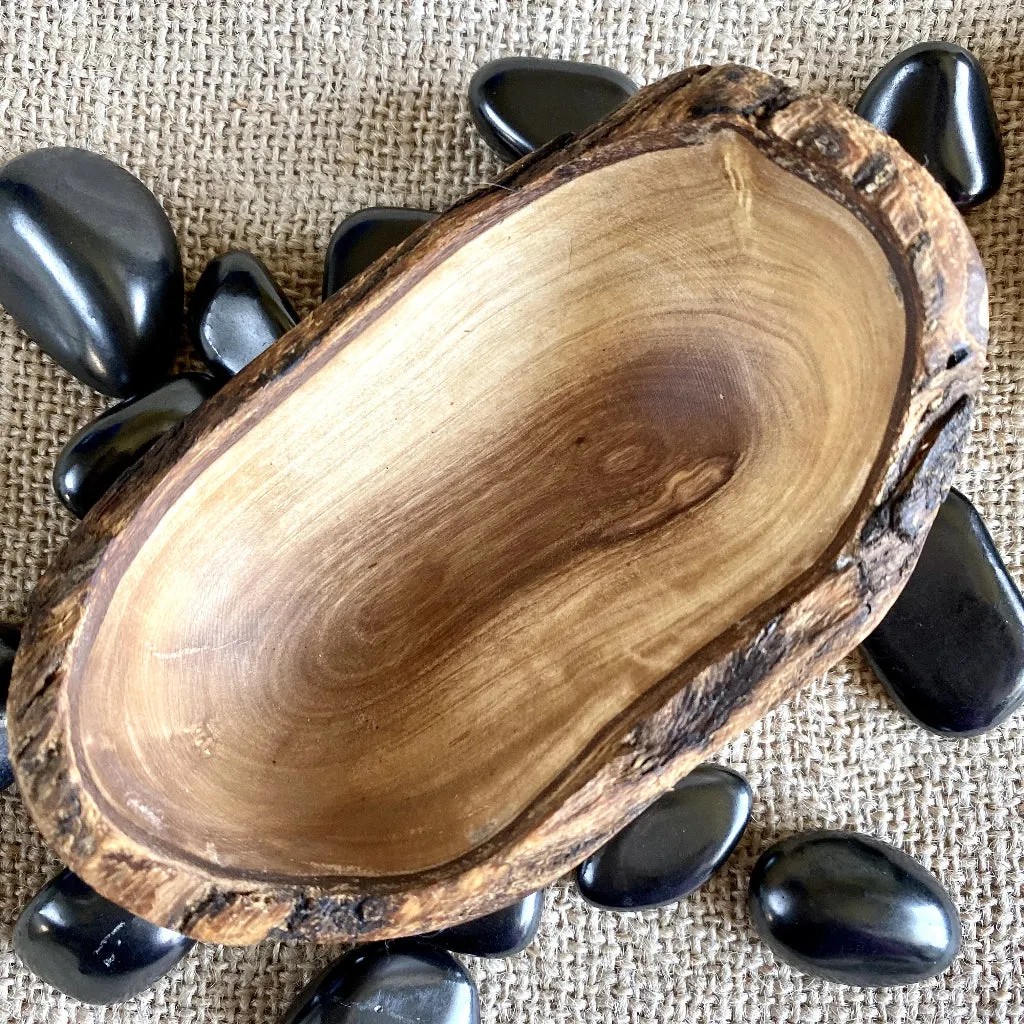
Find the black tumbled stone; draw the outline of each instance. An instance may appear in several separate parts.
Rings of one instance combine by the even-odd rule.
[[[519,953],[532,942],[537,932],[543,912],[543,890],[529,895],[514,905],[457,926],[432,933],[424,938],[453,952],[485,957],[507,957]]]
[[[477,1024],[479,1017],[478,995],[475,984],[462,965],[447,951],[421,942],[405,940],[358,947],[345,954],[304,990],[286,1015],[284,1024],[463,1024]]]
[[[173,230],[159,202],[138,178],[102,156],[74,148],[48,148],[26,153],[0,168],[0,302],[35,342],[68,371],[92,387],[110,396],[127,397],[151,386],[165,374],[178,342],[183,300],[183,275]]]
[[[189,304],[189,319],[193,340],[204,361],[222,380],[233,376],[269,347],[298,322],[298,315],[261,260],[248,252],[230,251],[211,260],[197,282]]]
[[[333,294],[391,249],[402,242],[418,228],[436,217],[433,212],[399,207],[374,207],[358,211],[341,222],[332,234],[325,260],[322,293],[324,300]]]
[[[155,983],[174,966],[195,943],[177,932],[151,925],[102,897],[67,869],[43,887],[23,911],[14,928],[13,943],[15,952],[30,971],[52,986],[82,1002],[103,1005],[127,1000]]]
[[[491,147],[506,160],[516,160],[563,134],[582,132],[603,119],[636,92],[637,87],[625,74],[599,65],[525,57],[510,57],[489,62],[478,70],[471,81],[469,92],[470,109],[477,128]]]
[[[20,629],[12,624],[0,623],[0,790],[6,789],[14,783],[14,777],[9,756],[9,745],[7,727],[7,699],[13,663],[20,641]]]
[[[836,982],[861,986],[886,986],[918,983],[945,970],[959,951],[961,928],[958,914],[939,882],[911,857],[877,839],[849,832],[821,831],[792,836],[770,847],[756,863],[749,884],[749,912],[762,939],[780,959],[804,972]]]
[[[1024,601],[999,556],[980,515],[964,495],[953,489],[939,510],[911,578],[881,623],[864,642],[863,649],[871,666],[899,706],[921,726],[938,733],[960,736],[982,733],[1003,721],[1024,702]]]
[[[675,902],[702,886],[732,853],[750,818],[752,795],[747,782],[734,771],[715,765],[700,765],[672,790],[661,797],[577,869],[576,882],[582,897],[598,907],[616,910],[641,910]]]
[[[71,438],[59,454],[53,473],[53,486],[59,500],[76,516],[83,517],[127,468],[140,458],[153,444],[215,392],[218,386],[213,378],[205,374],[187,373],[169,379],[149,392],[114,406],[86,425]]]
[[[976,58],[962,47],[946,42],[926,42],[906,49],[881,69],[869,84],[856,107],[856,113],[889,134],[932,173],[959,208],[966,209],[982,203],[1000,189],[1004,177],[1005,162],[999,128],[986,75]]]

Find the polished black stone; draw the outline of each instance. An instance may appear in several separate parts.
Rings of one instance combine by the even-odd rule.
[[[482,917],[425,936],[430,942],[455,952],[484,957],[507,957],[519,953],[532,942],[537,932],[542,915],[544,898],[542,890],[531,894],[512,906]]]
[[[966,209],[982,203],[998,190],[1004,178],[1005,164],[999,126],[985,72],[975,57],[962,47],[946,42],[926,42],[912,47],[897,55],[872,79],[856,107],[856,113],[889,134],[932,173],[959,208]]]
[[[404,940],[358,947],[345,954],[307,987],[285,1017],[284,1024],[443,1024],[477,1024],[479,1017],[478,995],[475,984],[462,965],[449,952],[421,942]]]
[[[149,987],[170,970],[195,943],[177,932],[151,925],[102,897],[67,869],[45,885],[23,911],[14,927],[13,948],[29,971],[56,988],[82,1002],[102,1005],[126,1000]]]
[[[469,92],[470,109],[477,128],[491,147],[506,160],[516,160],[563,134],[582,132],[601,120],[636,92],[637,87],[625,74],[599,65],[525,57],[510,57],[489,62],[478,70],[471,81]]]
[[[6,789],[15,782],[9,756],[9,746],[7,728],[7,698],[14,658],[20,641],[20,629],[10,624],[0,623],[0,790]]]
[[[746,780],[732,770],[714,765],[701,765],[577,868],[576,879],[579,892],[590,903],[609,910],[640,910],[675,902],[702,886],[727,859],[740,838],[750,818],[752,795]]]
[[[158,200],[135,176],[98,154],[71,148],[48,148],[23,154],[0,169],[0,302],[44,351],[82,381],[105,394],[125,398],[153,385],[165,374],[178,342],[183,300],[183,279],[177,244],[170,224]]]
[[[852,832],[813,832],[793,836],[770,847],[757,861],[749,882],[749,910],[760,936],[779,958],[804,972],[837,982],[862,986],[904,985],[922,981],[946,969],[959,951],[961,928],[958,913],[938,881],[907,854],[873,838]]]
[[[198,280],[189,304],[189,321],[194,343],[205,361],[218,376],[225,379],[234,375],[298,323],[298,316],[264,264],[252,254],[242,251],[232,251],[212,259]]]
[[[964,495],[953,490],[940,508],[911,578],[882,622],[864,642],[863,649],[872,667],[899,706],[921,726],[942,734],[962,736],[980,733],[1002,722],[1024,702],[1024,602],[1003,563],[978,512]]]
[[[154,443],[216,391],[217,385],[213,378],[205,374],[187,373],[169,379],[149,392],[114,406],[86,425],[69,440],[58,456],[53,473],[53,486],[59,500],[76,516],[82,518],[127,468],[141,457]]]
[[[423,224],[435,219],[436,214],[428,211],[394,207],[375,207],[358,211],[345,219],[336,227],[329,244],[325,261],[322,291],[323,299],[328,298],[392,248],[403,241]]]

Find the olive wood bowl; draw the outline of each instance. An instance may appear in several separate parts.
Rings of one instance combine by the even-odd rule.
[[[16,776],[33,819],[58,855],[99,892],[145,918],[202,940],[241,944],[271,936],[363,941],[437,929],[500,908],[573,867],[715,749],[852,648],[883,615],[911,571],[967,433],[987,339],[986,278],[967,228],[940,188],[895,142],[826,98],[804,98],[752,68],[692,68],[646,88],[586,135],[557,139],[416,232],[280,340],[126,473],[79,526],[35,593],[10,692],[10,733]]]

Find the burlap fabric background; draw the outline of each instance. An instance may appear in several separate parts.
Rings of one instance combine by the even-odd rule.
[[[325,246],[335,222],[361,206],[386,203],[441,209],[495,172],[498,166],[471,127],[464,97],[473,69],[494,55],[528,53],[604,62],[645,83],[689,64],[730,59],[757,64],[811,90],[851,101],[877,68],[904,46],[928,38],[954,39],[974,49],[989,71],[1007,144],[1008,178],[999,196],[969,218],[991,277],[992,345],[981,411],[959,483],[977,501],[1013,571],[1021,572],[1024,397],[1024,267],[1018,245],[1024,199],[1021,167],[1024,0],[894,0],[842,10],[833,0],[560,0],[504,4],[491,0],[201,0],[191,3],[0,0],[0,160],[45,144],[74,144],[107,154],[139,175],[161,197],[177,231],[190,287],[209,257],[231,246],[250,248],[265,260],[302,312],[316,303]],[[564,884],[552,888],[540,937],[527,953],[507,962],[472,961],[486,1021],[576,1022],[881,1021],[1024,1021],[1024,829],[1020,814],[1024,721],[1019,718],[979,740],[943,742],[904,722],[856,655],[722,752],[722,758],[745,773],[757,793],[753,821],[732,861],[702,892],[675,908],[625,917],[588,910]],[[935,981],[902,990],[859,990],[824,984],[778,965],[753,934],[744,909],[745,882],[757,852],[780,834],[817,826],[860,829],[890,841],[921,860],[944,880],[963,914],[964,949],[952,970]],[[94,1010],[67,999],[27,975],[10,950],[10,931],[23,903],[58,867],[39,841],[15,791],[0,796],[0,1018],[30,1024],[172,1022],[176,1024],[262,1024],[277,1021],[306,979],[337,951],[272,943],[246,950],[199,948],[153,990],[122,1006]],[[101,400],[41,356],[3,314],[0,327],[0,614],[19,619],[34,581],[73,523],[53,499],[48,479],[56,454],[70,433],[101,408]]]

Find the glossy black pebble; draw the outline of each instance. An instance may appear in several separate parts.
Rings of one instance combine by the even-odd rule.
[[[187,373],[171,378],[150,392],[112,407],[73,435],[58,456],[53,473],[53,486],[58,498],[79,519],[98,501],[120,474],[139,458],[162,436],[216,391],[216,380],[205,374]]]
[[[877,839],[850,832],[819,831],[792,836],[770,847],[756,862],[749,884],[749,910],[760,936],[779,958],[804,972],[837,982],[861,986],[887,986],[917,983],[946,970],[960,948],[961,927],[958,914],[939,882],[911,857]]]
[[[345,954],[307,987],[285,1017],[284,1024],[456,1024],[477,1024],[479,1017],[478,995],[475,984],[464,968],[449,952],[426,944],[408,940],[399,942],[358,947]]]
[[[1004,177],[1005,163],[998,122],[985,72],[975,57],[960,46],[945,42],[924,42],[897,54],[872,80],[857,105],[855,112],[893,137],[935,177],[958,207],[965,210],[986,201],[1000,188]]]
[[[523,57],[510,57],[489,62],[479,69],[471,81],[469,92],[470,109],[476,126],[487,142],[499,155],[508,160],[516,160],[563,134],[584,131],[604,118],[636,92],[637,87],[625,74],[599,65]]]
[[[9,748],[7,728],[7,698],[14,658],[20,641],[20,630],[11,624],[0,624],[0,790],[6,789],[15,782],[9,758]]]
[[[435,219],[436,214],[428,211],[396,207],[374,207],[358,211],[341,222],[332,234],[325,260],[322,293],[324,299],[328,298],[392,248],[403,241],[423,224]]]
[[[40,978],[75,999],[91,1004],[107,1004],[126,1000],[151,986],[172,968],[195,943],[179,933],[149,924],[100,896],[73,873],[65,870],[41,889],[23,911],[14,927],[13,948],[26,967]]]
[[[609,842],[579,866],[575,877],[580,894],[589,902],[603,908],[617,910],[640,910],[675,902],[702,886],[732,853],[750,818],[752,796],[748,783],[734,771],[715,765],[701,765],[654,803]]]
[[[953,490],[940,508],[911,578],[882,622],[862,645],[870,664],[900,707],[921,726],[941,734],[965,736],[980,733],[1002,722],[1024,702],[1024,602],[998,554],[980,515],[965,496]]]
[[[212,259],[197,282],[189,304],[189,320],[194,343],[205,361],[223,380],[234,375],[298,323],[298,315],[261,260],[248,252],[232,251]]]
[[[431,942],[454,952],[484,957],[507,957],[519,953],[532,942],[537,932],[543,912],[543,890],[531,894],[512,906],[456,926],[433,933],[425,937]]]
[[[170,223],[155,196],[131,173],[101,156],[74,148],[40,149],[18,157],[0,169],[0,302],[44,351],[86,384],[108,395],[126,398],[154,384],[167,370],[178,342],[183,302],[183,279],[177,244]]]

